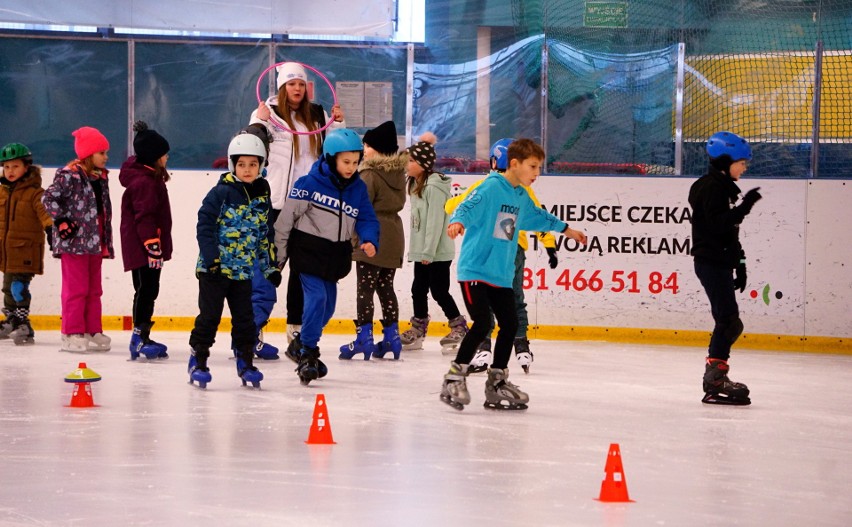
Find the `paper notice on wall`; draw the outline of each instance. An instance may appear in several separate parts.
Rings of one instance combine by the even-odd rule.
[[[374,127],[386,121],[393,119],[393,109],[392,82],[368,82],[364,84],[364,126],[369,127]]]
[[[365,82],[336,82],[335,89],[337,94],[338,102],[343,110],[347,127],[351,128],[364,127],[364,118]]]

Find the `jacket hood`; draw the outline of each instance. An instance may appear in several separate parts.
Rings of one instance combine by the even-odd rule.
[[[404,151],[390,156],[381,155],[377,155],[363,161],[360,166],[360,171],[372,170],[382,179],[384,183],[394,190],[400,191],[404,190],[406,179],[405,174],[409,158],[408,153]]]
[[[427,179],[426,186],[434,188],[444,193],[448,197],[450,197],[452,193],[452,179],[441,173],[435,172]]]
[[[323,156],[313,164],[307,176],[318,181],[319,184],[340,190],[350,187],[356,181],[362,178],[357,170],[353,175],[341,189],[337,182],[344,179],[333,173],[324,156]]]
[[[138,162],[137,161],[136,156],[131,156],[121,164],[118,178],[121,185],[126,188],[133,180],[139,177],[153,177],[153,171],[148,167]]]

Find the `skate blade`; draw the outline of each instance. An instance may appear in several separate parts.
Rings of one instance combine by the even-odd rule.
[[[464,409],[464,405],[454,400],[450,397],[446,395],[440,395],[440,400],[446,404],[450,406],[456,410],[461,411]]]
[[[751,404],[750,397],[736,397],[726,396],[719,394],[711,394],[707,393],[702,400],[702,403],[715,405],[738,406],[746,406]]]
[[[458,350],[458,346],[456,345],[452,345],[454,346],[446,346],[442,347],[441,352],[444,355],[457,355]]]
[[[208,383],[202,383],[200,382],[196,385],[194,381],[191,380],[187,383],[199,389],[206,390],[207,384]]]
[[[524,410],[528,409],[527,404],[521,403],[511,403],[507,402],[506,404],[488,402],[486,401],[483,405],[486,409],[501,410]]]
[[[530,369],[529,365],[522,365],[522,368],[525,374],[529,374]]]

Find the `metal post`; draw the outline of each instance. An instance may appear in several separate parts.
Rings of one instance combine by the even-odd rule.
[[[413,110],[413,97],[414,65],[414,43],[407,43],[407,50],[406,83],[406,99],[405,122],[405,144],[408,145],[412,144]]]
[[[541,126],[541,145],[545,153],[545,159],[542,168],[542,173],[546,174],[548,172],[547,153],[547,128],[548,106],[548,53],[547,38],[544,34],[542,39],[541,72],[541,108],[540,112]]]
[[[127,80],[128,94],[128,122],[130,125],[127,129],[127,155],[129,156],[134,152],[133,147],[133,141],[134,137],[133,124],[135,121],[135,42],[132,38],[127,41],[128,49],[128,76]]]
[[[676,82],[675,117],[675,126],[674,145],[675,149],[674,160],[674,171],[675,175],[682,175],[683,165],[683,112],[684,90],[685,62],[685,43],[681,42],[678,46]]]
[[[822,40],[818,40],[816,44],[815,54],[814,75],[814,82],[812,108],[812,118],[813,122],[811,144],[810,172],[809,176],[813,178],[818,177],[819,157],[820,123],[821,90],[822,70],[822,62],[824,49]]]

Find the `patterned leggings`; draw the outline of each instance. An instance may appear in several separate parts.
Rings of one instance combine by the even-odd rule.
[[[374,293],[378,294],[384,320],[388,323],[398,322],[399,308],[393,284],[396,269],[381,267],[358,261],[356,265],[357,287],[357,326],[372,324],[374,313]]]

